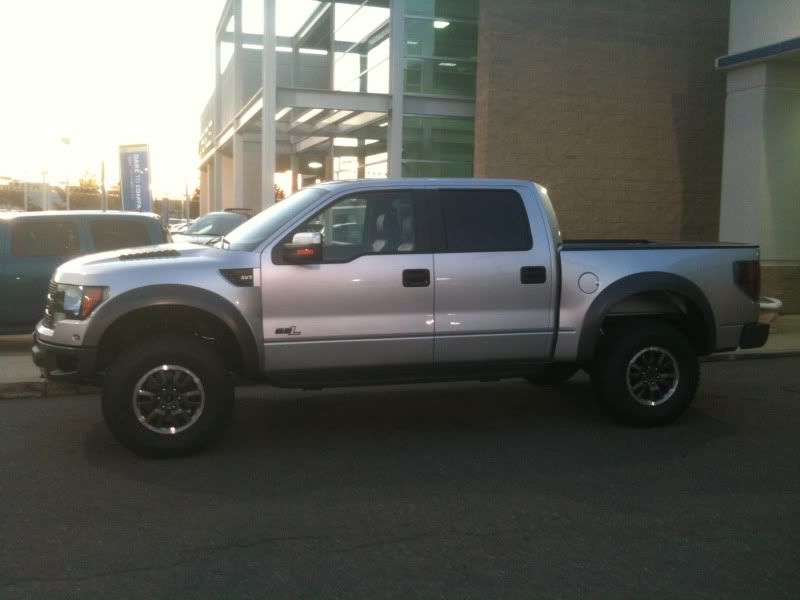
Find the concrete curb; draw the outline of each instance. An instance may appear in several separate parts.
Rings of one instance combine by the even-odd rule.
[[[800,357],[800,350],[784,350],[786,351],[762,352],[748,352],[728,353],[712,355],[701,359],[702,362],[725,362],[745,360],[755,360],[774,359]]]
[[[43,379],[35,381],[22,381],[16,382],[0,383],[0,400],[27,398],[38,398],[64,396],[79,394],[96,393],[100,389],[93,386],[78,384],[51,382]]]

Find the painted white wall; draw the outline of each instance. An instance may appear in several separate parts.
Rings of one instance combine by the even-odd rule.
[[[729,53],[733,54],[775,43],[800,36],[800,0],[731,0],[730,21]]]
[[[221,202],[216,202],[215,210],[221,210],[224,208],[234,207],[234,185],[233,158],[222,153],[218,153],[216,158],[221,160],[221,173],[222,177],[221,194]]]
[[[199,212],[202,215],[210,211],[210,190],[214,188],[211,183],[211,179],[213,176],[213,167],[208,163],[205,167],[200,170],[200,189]]]
[[[244,145],[244,206],[253,210],[254,215],[262,210],[262,199],[261,195],[262,177],[261,171],[262,167],[261,159],[262,155],[260,142],[256,142],[246,141]]]
[[[764,119],[764,149],[765,153],[764,176],[765,187],[760,216],[762,254],[765,260],[797,263],[800,259],[800,65],[768,64]]]
[[[733,70],[728,73],[720,223],[720,240],[758,243],[761,247],[764,264],[800,264],[800,65],[764,63]]]

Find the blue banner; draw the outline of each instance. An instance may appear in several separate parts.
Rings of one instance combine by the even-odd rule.
[[[130,145],[128,146],[120,146],[120,177],[122,204],[122,209],[126,211],[148,212],[152,211],[152,200],[150,186],[149,153],[147,145]]]

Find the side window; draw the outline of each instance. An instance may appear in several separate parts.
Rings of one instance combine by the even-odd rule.
[[[150,245],[150,237],[144,223],[130,219],[96,219],[91,221],[90,229],[96,251],[99,252],[130,247]]]
[[[13,257],[38,257],[53,256],[66,257],[78,255],[80,251],[80,245],[78,229],[74,223],[63,221],[26,221],[22,220],[12,224],[11,245]]]
[[[439,191],[439,195],[443,214],[447,252],[481,252],[524,251],[532,248],[532,240],[529,222],[522,198],[516,192],[509,190],[464,190],[453,189]]]
[[[323,262],[346,262],[365,254],[387,254],[410,253],[418,251],[418,228],[414,200],[414,192],[410,190],[359,193],[339,200],[314,216],[292,234],[300,232],[318,232],[322,234],[323,250]]]

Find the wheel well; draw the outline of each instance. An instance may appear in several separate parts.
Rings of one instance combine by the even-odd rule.
[[[667,321],[687,336],[694,346],[699,356],[709,354],[712,350],[706,322],[701,309],[688,298],[675,292],[659,291],[649,291],[631,295],[613,305],[603,319],[600,332],[605,333],[609,330],[633,319],[647,318]]]
[[[179,305],[161,305],[140,308],[121,316],[108,327],[100,339],[98,346],[99,370],[104,370],[123,350],[142,340],[155,335],[169,332],[182,333],[196,337],[198,342],[210,345],[223,359],[229,369],[235,373],[241,373],[244,369],[244,364],[242,351],[233,332],[220,318],[206,311],[192,307]]]

